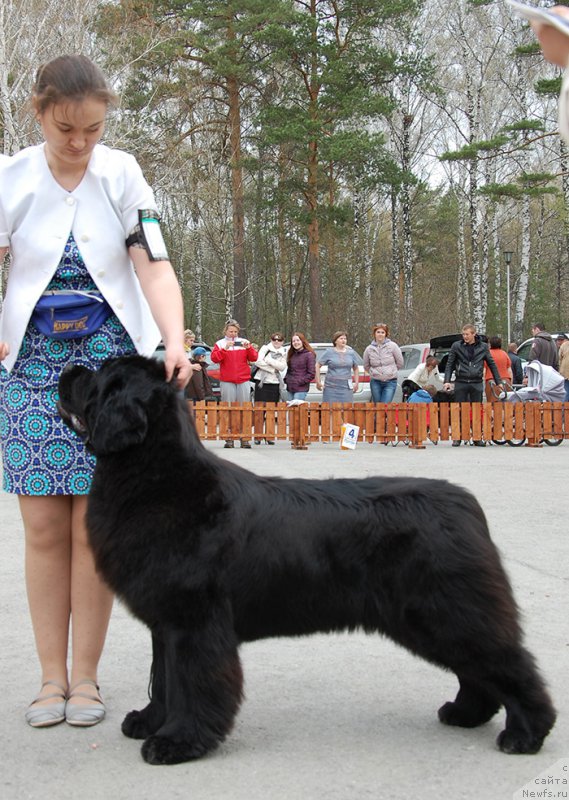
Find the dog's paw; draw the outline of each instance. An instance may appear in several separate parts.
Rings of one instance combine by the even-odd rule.
[[[154,728],[151,724],[151,717],[145,710],[139,711],[134,710],[128,713],[124,719],[121,726],[121,730],[124,735],[130,738],[137,739],[145,739],[153,733],[159,727],[158,723]]]
[[[438,711],[439,720],[444,724],[451,726],[458,726],[468,728],[472,728],[484,724],[489,721],[498,710],[499,706],[495,704],[485,704],[481,703],[477,705],[473,703],[468,705],[462,704],[455,702],[447,702],[440,707]]]
[[[447,702],[438,709],[438,715],[439,719],[442,723],[450,726],[473,727],[479,723],[474,723],[468,719],[464,713],[464,710],[454,702]]]
[[[497,745],[500,750],[507,754],[536,754],[541,748],[545,737],[542,737],[533,735],[526,731],[511,729],[506,729],[501,732],[497,738]]]
[[[154,765],[161,765],[181,763],[188,761],[197,759],[205,755],[210,749],[202,744],[183,741],[175,741],[170,738],[162,736],[154,735],[146,739],[142,746],[141,751],[143,759],[148,763]]]

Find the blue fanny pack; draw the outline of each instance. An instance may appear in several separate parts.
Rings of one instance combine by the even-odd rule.
[[[92,334],[104,323],[113,312],[109,305],[99,292],[55,290],[44,292],[38,301],[32,314],[31,320],[41,333],[51,338],[60,339],[78,338]]]

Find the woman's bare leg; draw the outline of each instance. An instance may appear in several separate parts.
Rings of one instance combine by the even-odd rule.
[[[44,497],[18,496],[25,532],[25,565],[27,594],[37,651],[42,673],[42,684],[46,681],[54,681],[66,689],[68,685],[67,658],[71,601],[70,597],[71,551],[71,520],[72,498],[65,496],[52,496]],[[41,694],[50,694],[54,692],[54,687],[46,686]],[[44,702],[48,704],[59,701],[55,698]]]
[[[113,595],[111,591],[96,572],[93,554],[88,543],[85,520],[87,496],[74,496],[72,500],[72,518],[71,581],[70,590],[71,602],[72,652],[70,685],[75,686],[85,678],[97,682],[97,669],[104,645],[113,603]],[[74,697],[73,704],[82,705],[92,705],[92,701],[79,697]],[[79,691],[93,695],[93,687],[80,686]]]

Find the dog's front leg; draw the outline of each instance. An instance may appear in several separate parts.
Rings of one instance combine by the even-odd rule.
[[[161,727],[166,716],[165,703],[165,674],[164,643],[162,634],[158,628],[153,628],[152,633],[152,650],[153,656],[151,669],[150,702],[145,708],[139,711],[134,710],[128,713],[123,721],[121,728],[124,735],[136,739],[145,739]]]
[[[164,633],[164,653],[166,704],[164,723],[144,743],[141,751],[144,759],[150,764],[173,764],[199,758],[217,747],[231,729],[242,698],[242,672],[235,633],[228,623],[217,618],[201,624],[198,629],[189,630],[171,629]]]

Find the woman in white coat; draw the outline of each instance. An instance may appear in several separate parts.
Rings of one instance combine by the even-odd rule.
[[[176,370],[180,387],[188,381],[191,367],[183,347],[183,302],[174,272],[162,247],[152,250],[144,234],[142,210],[156,224],[154,197],[133,156],[100,145],[108,108],[115,100],[98,68],[84,56],[63,56],[39,68],[33,91],[33,107],[45,141],[0,162],[0,259],[9,249],[11,261],[0,326],[0,426],[5,490],[17,494],[24,526],[26,547],[26,581],[31,617],[42,674],[40,693],[25,714],[32,727],[47,727],[63,721],[82,727],[98,723],[106,713],[99,691],[97,671],[112,607],[112,595],[97,575],[86,536],[85,511],[94,462],[79,439],[59,419],[56,408],[58,376],[69,361],[96,368],[108,356],[138,352],[151,356],[161,336],[166,347],[166,373],[170,379]],[[89,293],[98,309],[106,301],[104,320],[95,331],[62,339],[43,333],[35,312],[46,291],[59,297]],[[71,632],[70,672],[68,668],[68,640]]]

